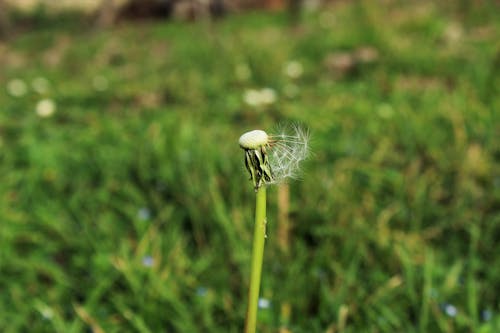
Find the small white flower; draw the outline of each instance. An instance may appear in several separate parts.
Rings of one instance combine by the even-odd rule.
[[[33,79],[31,83],[33,90],[39,94],[44,94],[48,92],[49,88],[49,82],[46,78],[42,77],[37,77]]]
[[[37,115],[43,118],[49,117],[53,115],[56,110],[56,105],[53,100],[49,99],[42,99],[37,103],[36,107],[36,111]]]
[[[275,90],[274,90],[271,88],[264,88],[260,90],[261,100],[261,104],[265,105],[269,105],[274,103],[276,100],[277,99]]]
[[[266,87],[259,90],[254,89],[250,89],[246,91],[244,95],[244,99],[245,103],[251,106],[257,107],[261,106],[270,105],[276,101],[277,97],[275,90],[271,88]]]
[[[271,301],[265,298],[259,298],[258,303],[258,308],[263,309],[267,309],[271,307]]]
[[[9,81],[7,85],[7,90],[10,95],[16,97],[20,97],[24,96],[27,92],[27,86],[25,82],[23,80],[19,79],[14,79],[10,81]]]
[[[445,313],[449,316],[451,317],[455,317],[456,316],[458,312],[456,307],[454,305],[450,304],[446,304],[444,308]]]
[[[41,308],[40,313],[44,319],[51,320],[54,316],[54,312],[51,307],[46,307],[42,309]]]
[[[258,90],[252,89],[248,89],[250,90],[245,91],[244,98],[245,103],[251,106],[259,106],[261,103],[260,93]]]
[[[301,63],[297,61],[291,61],[286,64],[286,65],[284,69],[285,74],[292,79],[296,79],[300,77],[303,73],[303,67]]]

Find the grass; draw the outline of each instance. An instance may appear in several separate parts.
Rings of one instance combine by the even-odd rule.
[[[125,24],[103,32],[52,25],[21,33],[0,45],[0,280],[0,331],[5,332],[241,332],[244,324],[252,232],[253,196],[237,140],[241,133],[254,128],[270,129],[279,121],[303,122],[312,132],[314,157],[306,163],[302,181],[290,185],[290,254],[282,253],[277,238],[277,190],[269,189],[268,231],[261,296],[271,301],[271,307],[259,311],[258,332],[276,332],[285,323],[290,332],[496,332],[500,330],[500,269],[498,239],[500,230],[500,187],[499,10],[487,2],[437,5],[429,1],[395,3],[379,6],[366,2],[340,3],[331,9],[306,15],[300,29],[289,28],[283,14],[253,13],[232,16],[214,23],[187,24],[178,22]],[[378,60],[342,74],[324,64],[331,53],[352,51],[367,44],[378,51]],[[246,89],[270,87],[279,95],[275,104],[254,108],[242,101]],[[51,98],[58,106],[52,117],[42,118],[35,113],[35,104],[42,98]],[[28,92],[20,97],[11,96],[4,87],[16,77],[28,83]],[[290,59],[301,62],[305,72],[299,79],[289,79],[282,70]],[[31,80],[41,76],[50,82],[49,90],[39,95],[31,87]],[[251,78],[237,78],[235,68],[243,63],[251,69]],[[281,313],[283,303],[290,307],[289,317]],[[297,94],[286,94],[292,84]]]

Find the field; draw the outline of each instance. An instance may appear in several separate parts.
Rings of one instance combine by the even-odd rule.
[[[97,30],[74,18],[58,19],[37,16],[11,39],[0,43],[0,332],[242,332],[245,316],[253,222],[254,194],[237,140],[244,131],[257,128],[272,132],[280,124],[301,124],[311,131],[311,157],[304,163],[300,179],[268,189],[268,223],[258,332],[465,332],[500,333],[500,9],[492,2],[385,1],[383,6],[370,1],[337,2],[330,8],[304,14],[299,25],[291,26],[285,13],[248,12],[213,21],[122,22],[110,30]]]

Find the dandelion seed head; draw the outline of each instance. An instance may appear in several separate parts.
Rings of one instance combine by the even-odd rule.
[[[282,127],[278,134],[269,135],[265,132],[261,130],[255,130],[244,133],[239,140],[239,146],[245,150],[245,164],[256,189],[265,184],[272,184],[284,182],[288,178],[298,178],[300,171],[300,163],[308,157],[309,149],[309,132],[300,126],[293,125],[293,126]]]
[[[239,145],[244,149],[256,149],[260,147],[268,144],[268,136],[266,132],[261,130],[254,130],[247,132],[240,136],[239,141]]]
[[[270,166],[273,173],[273,183],[279,183],[289,178],[296,179],[300,174],[300,163],[308,157],[309,153],[309,132],[305,129],[294,124],[293,126],[283,127],[278,134],[270,136],[271,145],[270,154]]]

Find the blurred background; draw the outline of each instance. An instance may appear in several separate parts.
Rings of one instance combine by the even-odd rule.
[[[84,1],[0,0],[0,332],[241,332],[245,316],[253,222],[254,194],[237,140],[244,131],[258,128],[272,133],[278,124],[300,123],[310,129],[312,157],[305,163],[300,180],[268,189],[268,227],[259,315],[259,332],[500,332],[500,9],[497,1],[458,1],[184,0],[88,0]]]

